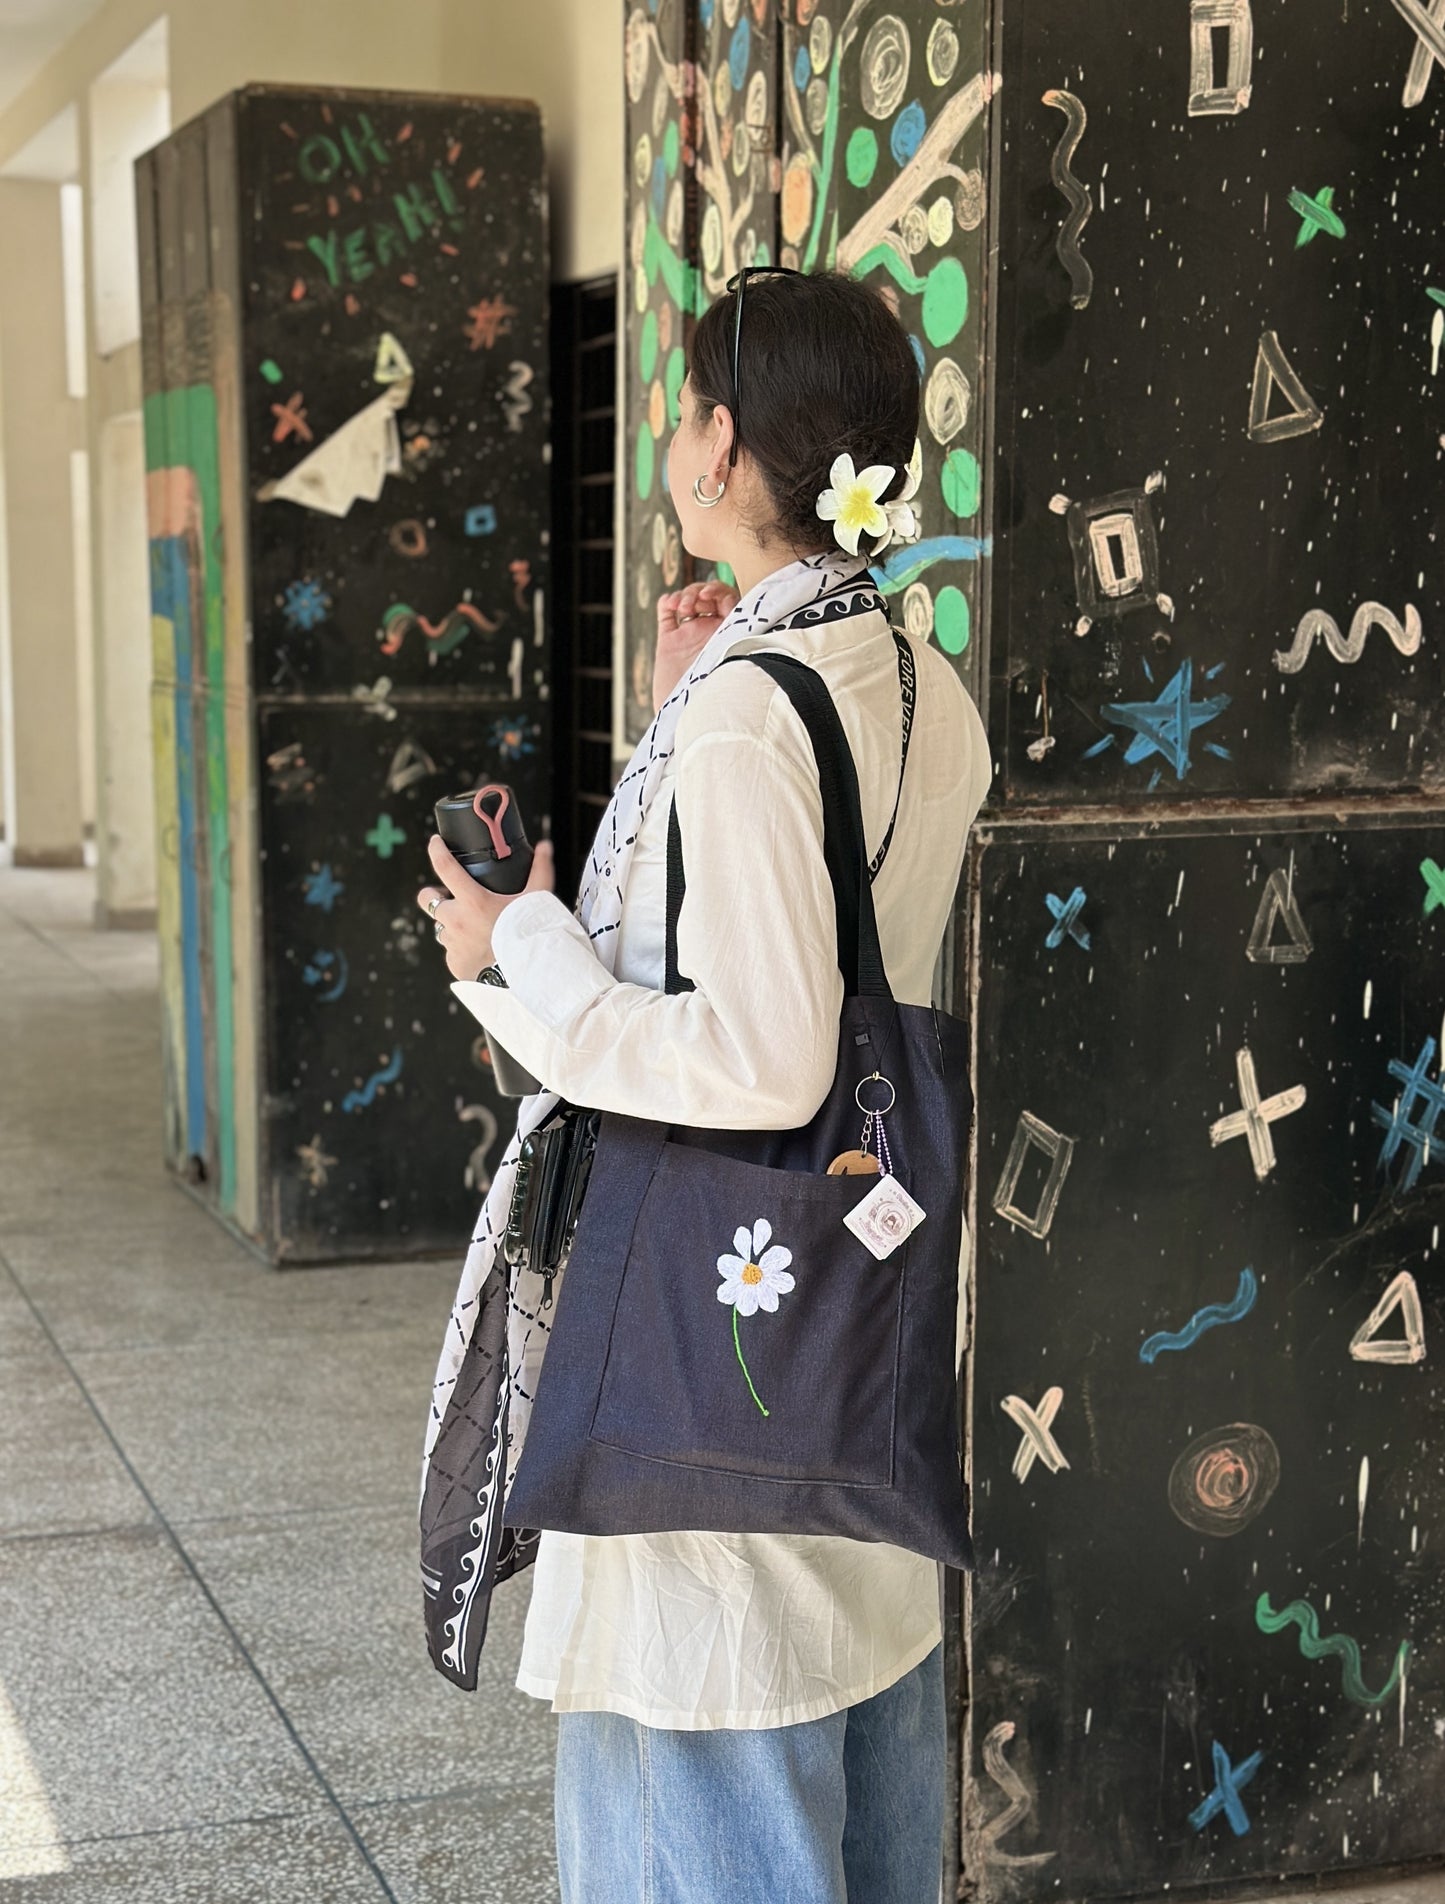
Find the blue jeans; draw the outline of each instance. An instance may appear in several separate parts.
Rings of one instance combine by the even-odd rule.
[[[608,1712],[568,1713],[560,1718],[556,1784],[556,1825],[563,1904],[865,1904],[937,1904],[940,1892],[945,1786],[946,1727],[941,1646],[893,1686],[865,1702],[821,1719],[765,1730],[680,1731],[652,1728]]]

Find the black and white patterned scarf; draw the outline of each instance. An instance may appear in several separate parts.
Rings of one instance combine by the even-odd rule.
[[[516,1128],[490,1186],[463,1267],[434,1382],[422,1463],[419,1511],[424,1612],[429,1651],[438,1670],[466,1690],[474,1690],[492,1589],[534,1558],[537,1535],[502,1528],[502,1508],[519,1458],[548,1335],[540,1274],[528,1270],[509,1275],[498,1248],[508,1217],[522,1138],[552,1117],[559,1094],[545,1091],[521,1100]],[[612,972],[633,847],[672,754],[677,722],[693,691],[736,644],[774,630],[885,608],[861,559],[834,550],[795,562],[769,576],[746,595],[709,640],[650,724],[614,789],[589,855],[575,910],[602,963]]]

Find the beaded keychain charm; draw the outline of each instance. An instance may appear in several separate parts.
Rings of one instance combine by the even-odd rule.
[[[885,1123],[885,1114],[892,1109],[897,1097],[892,1082],[876,1071],[860,1082],[854,1096],[865,1117],[859,1149],[840,1153],[829,1166],[829,1175],[866,1175],[878,1177],[877,1183],[842,1220],[879,1261],[896,1250],[926,1214],[895,1177]],[[864,1085],[878,1083],[889,1090],[888,1104],[870,1108],[863,1100]]]

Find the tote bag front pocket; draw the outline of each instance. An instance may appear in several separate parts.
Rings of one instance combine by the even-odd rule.
[[[885,1487],[892,1486],[898,1361],[908,1243],[880,1262],[844,1227],[844,1217],[878,1181],[765,1167],[665,1142],[640,1207],[618,1293],[590,1437],[597,1442],[644,1458],[765,1480]]]

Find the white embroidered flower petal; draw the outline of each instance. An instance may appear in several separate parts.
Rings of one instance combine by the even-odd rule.
[[[749,1260],[752,1247],[752,1239],[750,1229],[745,1226],[739,1226],[735,1232],[733,1240],[733,1247],[744,1263]]]
[[[721,1283],[716,1293],[719,1302],[729,1305],[735,1305],[742,1287],[741,1283],[734,1278]]]
[[[752,1232],[753,1261],[759,1261],[762,1252],[766,1250],[772,1236],[772,1229],[770,1221],[764,1217],[755,1222]]]
[[[780,1295],[790,1293],[796,1286],[794,1276],[784,1271],[774,1272],[770,1279],[770,1286]]]
[[[792,1259],[792,1252],[783,1246],[774,1245],[765,1251],[757,1260],[759,1268],[767,1275],[784,1270]]]
[[[749,1317],[755,1314],[760,1300],[760,1293],[765,1285],[759,1284],[740,1284],[733,1304],[738,1314],[745,1317]]]
[[[778,1291],[768,1283],[764,1283],[757,1286],[757,1306],[764,1311],[770,1313],[776,1313],[778,1306]]]
[[[726,1277],[735,1278],[739,1276],[748,1259],[747,1254],[736,1255],[724,1253],[717,1258],[718,1273]]]

